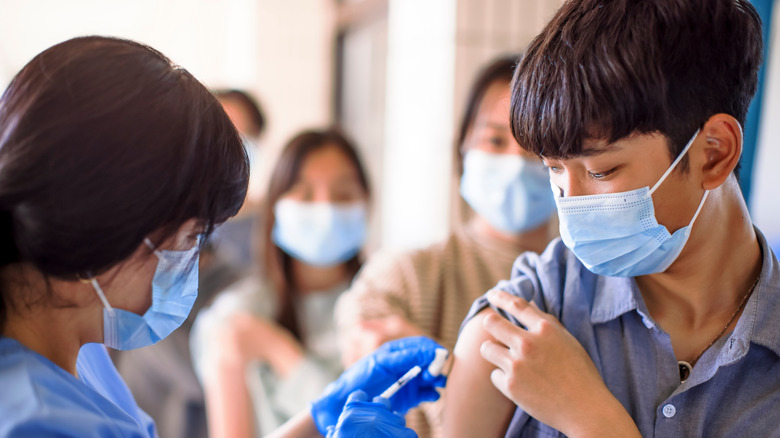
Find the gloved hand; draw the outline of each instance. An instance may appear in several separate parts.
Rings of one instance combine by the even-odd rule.
[[[368,396],[365,392],[358,390],[350,395],[336,426],[329,426],[327,438],[417,438],[417,434],[412,430],[405,427],[404,417],[399,413],[395,413],[390,410],[390,402],[386,399],[377,396],[373,402],[368,401]]]
[[[327,428],[336,424],[350,394],[357,390],[364,390],[371,398],[379,395],[412,367],[418,365],[424,369],[422,373],[410,381],[394,395],[390,398],[391,410],[404,414],[410,409],[422,402],[438,400],[439,394],[435,388],[444,386],[447,378],[442,375],[432,375],[427,368],[435,358],[437,349],[447,351],[431,339],[424,337],[410,337],[391,341],[381,346],[371,354],[361,359],[325,388],[322,396],[311,404],[311,414],[318,429],[322,435],[326,435]]]

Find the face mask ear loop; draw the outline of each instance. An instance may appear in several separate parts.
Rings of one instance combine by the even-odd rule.
[[[108,312],[112,315],[114,314],[114,310],[108,301],[102,289],[95,278],[89,280],[91,284],[95,290],[99,298],[104,306]]]
[[[701,210],[706,200],[709,193],[709,190],[705,190],[702,200],[699,205],[691,221],[688,226],[690,231],[690,229],[695,221]]]
[[[147,246],[151,249],[158,258],[163,258],[162,254],[147,237],[146,239],[145,237],[144,241]]]
[[[660,185],[674,169],[681,160],[685,155],[692,145],[694,141],[697,137],[699,133],[699,129],[698,128],[692,137],[688,142],[684,148],[658,181],[649,191],[645,196],[645,198],[650,197],[652,194]]]

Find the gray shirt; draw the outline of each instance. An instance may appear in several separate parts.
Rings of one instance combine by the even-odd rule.
[[[543,310],[557,317],[585,348],[610,390],[630,414],[644,437],[701,436],[705,437],[780,436],[780,284],[780,264],[761,233],[755,229],[764,256],[760,279],[732,333],[720,339],[702,355],[687,380],[681,384],[677,362],[669,336],[652,319],[633,278],[604,277],[589,272],[559,239],[552,242],[543,254],[525,253],[516,260],[509,280],[499,282],[496,287],[534,302]],[[506,437],[544,437],[563,436],[559,432],[539,422],[518,407],[506,433]],[[484,295],[473,304],[466,321],[489,305]],[[518,326],[517,320],[499,311]]]

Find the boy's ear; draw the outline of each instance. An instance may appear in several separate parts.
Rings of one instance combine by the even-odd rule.
[[[705,190],[713,190],[725,182],[737,165],[741,156],[743,136],[741,125],[734,117],[724,113],[720,113],[710,117],[701,130],[705,143],[703,151],[703,163],[701,161],[702,185]]]

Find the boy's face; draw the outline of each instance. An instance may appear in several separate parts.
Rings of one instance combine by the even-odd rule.
[[[673,160],[670,156],[666,137],[660,134],[636,134],[610,144],[602,140],[589,140],[585,142],[584,154],[576,157],[564,159],[542,158],[549,170],[551,182],[561,189],[563,197],[604,194],[629,191],[645,187],[653,187],[669,167]],[[652,195],[657,220],[671,232],[688,225],[703,195],[701,184],[691,170],[681,173],[678,167],[670,174]],[[689,158],[703,136],[698,136],[688,153]]]

